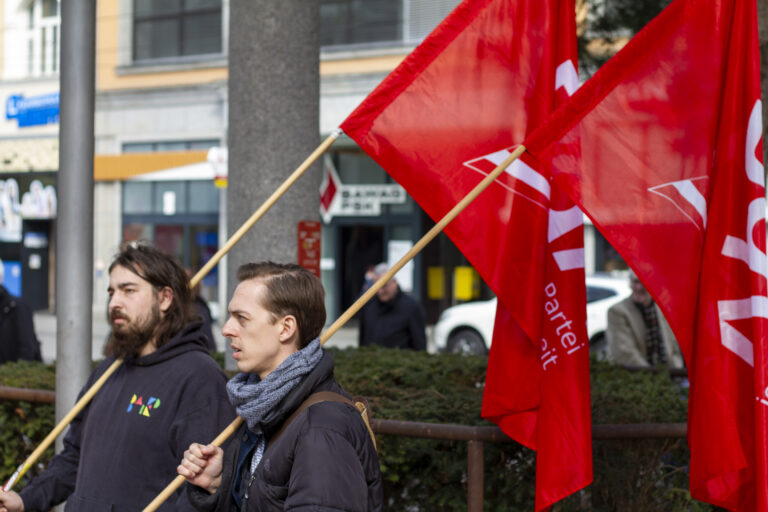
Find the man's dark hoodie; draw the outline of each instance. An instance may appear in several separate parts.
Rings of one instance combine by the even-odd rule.
[[[88,406],[76,417],[64,439],[64,451],[54,457],[46,470],[20,492],[26,511],[48,511],[54,505],[67,500],[66,510],[80,512],[141,510],[177,476],[176,468],[191,442],[211,442],[234,418],[234,412],[227,399],[225,375],[208,353],[206,341],[200,329],[201,323],[195,322],[186,327],[170,341],[151,354],[123,363],[107,381]],[[164,511],[189,510],[190,506],[184,493],[178,492],[158,510]],[[90,376],[80,395],[84,393],[113,362],[111,357],[101,363]]]

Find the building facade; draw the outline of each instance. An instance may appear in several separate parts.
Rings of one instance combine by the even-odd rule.
[[[98,0],[97,11],[95,147],[95,218],[94,307],[103,314],[107,299],[107,266],[122,240],[151,239],[194,272],[220,247],[227,232],[225,213],[226,189],[216,187],[216,175],[223,173],[208,157],[211,148],[227,147],[228,72],[227,63],[229,0]],[[0,221],[0,256],[20,274],[20,290],[25,296],[42,295],[35,307],[53,308],[53,278],[56,174],[58,165],[58,87],[60,18],[58,0],[5,0],[3,4],[3,79],[0,88],[7,110],[0,124],[0,194],[20,218],[9,232]],[[395,262],[434,224],[412,199],[350,139],[342,136],[325,156],[323,170],[335,178],[344,198],[323,215],[320,268],[326,290],[329,322],[336,318],[360,295],[367,267],[383,261]],[[320,90],[320,137],[326,138],[365,97],[458,4],[460,0],[319,0],[321,21]],[[397,276],[402,287],[420,299],[432,323],[443,309],[458,302],[488,297],[491,293],[448,238],[441,234]],[[621,260],[590,225],[586,229],[587,272],[623,266]],[[226,300],[225,280],[216,270],[204,279],[201,293],[217,313]],[[34,210],[32,206],[41,194],[53,208]],[[31,196],[24,211],[24,192]]]
[[[54,276],[52,270],[55,259],[54,230],[57,207],[56,180],[58,165],[58,120],[59,104],[58,85],[59,9],[56,0],[33,0],[25,2],[6,2],[0,12],[3,29],[2,45],[3,65],[1,70],[0,95],[5,112],[0,121],[0,253],[4,266],[4,283],[12,293],[22,295],[34,309],[46,309],[52,304]]]

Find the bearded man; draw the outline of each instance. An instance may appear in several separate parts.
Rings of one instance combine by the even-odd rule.
[[[106,359],[98,365],[81,392],[81,396],[118,357],[125,361],[107,381],[91,402],[73,421],[64,440],[64,450],[54,457],[46,469],[19,493],[0,493],[0,511],[14,512],[36,510],[46,511],[66,500],[66,511],[141,510],[176,476],[176,465],[191,442],[201,439],[212,439],[234,419],[234,412],[227,399],[225,375],[208,353],[207,342],[196,317],[186,273],[175,261],[148,244],[127,244],[115,258],[109,269],[109,313],[112,335],[105,349]],[[160,511],[190,510],[185,493],[178,492],[164,504]]]

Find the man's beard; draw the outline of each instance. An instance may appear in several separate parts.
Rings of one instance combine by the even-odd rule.
[[[161,320],[159,304],[155,301],[151,308],[150,317],[140,321],[132,320],[123,325],[115,326],[113,321],[117,318],[128,319],[118,311],[110,314],[110,321],[112,328],[109,340],[104,350],[105,356],[123,359],[133,359],[137,357],[144,346],[153,338],[155,331]]]

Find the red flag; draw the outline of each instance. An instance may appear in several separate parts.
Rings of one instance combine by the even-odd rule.
[[[549,217],[544,262],[544,281],[538,286],[545,291],[538,303],[543,312],[541,325],[529,327],[537,333],[530,340],[516,324],[514,315],[500,304],[497,311],[483,403],[483,416],[497,423],[508,435],[537,450],[537,477],[536,510],[541,509],[586,486],[592,481],[590,395],[588,338],[586,328],[586,301],[582,214],[559,188],[553,186],[549,203]],[[552,105],[561,103],[577,88],[575,19],[572,7],[559,10],[554,30],[559,36],[554,62],[565,63],[558,66],[554,86],[541,83],[540,95],[553,97]],[[541,122],[533,119],[529,126],[531,131]],[[523,326],[526,319],[519,319]]]
[[[612,59],[524,143],[530,153],[551,163],[556,182],[579,204],[647,286],[673,327],[688,365],[691,384],[688,429],[691,458],[690,484],[693,497],[734,510],[768,510],[768,491],[766,446],[768,399],[764,342],[768,315],[765,209],[756,2],[724,0],[676,0]]]
[[[573,0],[465,0],[345,121],[340,128],[394,177],[433,219],[440,219],[509,153],[516,144],[554,109],[557,95],[572,91],[576,87],[574,9]],[[485,401],[490,405],[489,415],[519,441],[540,451],[537,475],[537,511],[591,482],[591,451],[587,351],[576,348],[586,338],[581,214],[551,188],[548,169],[534,167],[523,159],[516,162],[444,230],[498,295],[500,309],[512,313],[503,320],[509,332],[498,350],[494,340]],[[544,389],[539,378],[543,351],[540,342],[545,324],[560,328],[557,343],[562,335],[573,355],[573,366],[562,364],[563,371],[552,372],[552,387]],[[540,400],[549,398],[556,387],[572,400],[561,410],[554,403],[548,414],[539,418]],[[581,263],[556,280],[544,260],[572,269],[573,254],[582,255]],[[524,361],[519,373],[507,375],[506,358]],[[576,301],[572,301],[566,288],[577,281]],[[544,304],[561,304],[547,316]],[[557,255],[546,252],[550,235]],[[550,217],[550,209],[562,209]]]

